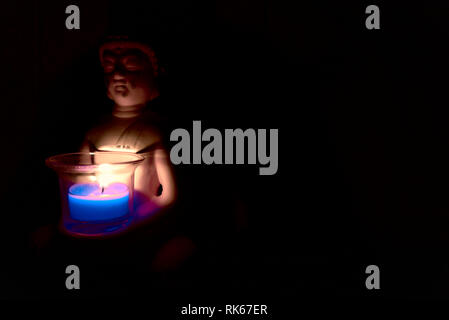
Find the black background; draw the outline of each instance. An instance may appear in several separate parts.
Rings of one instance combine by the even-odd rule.
[[[3,178],[2,187],[2,274],[1,297],[8,298],[136,296],[169,295],[174,302],[196,303],[190,300],[229,303],[238,296],[243,303],[272,303],[279,297],[447,298],[449,285],[448,127],[449,5],[441,1],[423,4],[377,2],[381,13],[381,30],[365,29],[365,7],[372,3],[342,4],[323,2],[313,4],[247,0],[206,2],[180,1],[112,1],[9,4],[2,12],[4,89],[2,93]],[[29,238],[40,226],[56,224],[60,214],[57,176],[43,163],[48,156],[77,150],[86,130],[112,106],[105,96],[97,47],[103,35],[119,30],[148,33],[167,72],[160,86],[175,127],[191,128],[193,120],[201,120],[204,128],[279,128],[279,170],[275,176],[259,176],[257,166],[176,166],[180,189],[179,210],[183,212],[176,228],[192,238],[198,247],[194,256],[187,264],[168,274],[149,274],[138,264],[146,249],[141,243],[124,261],[114,255],[115,242],[94,258],[86,243],[78,244],[65,239],[43,252],[34,250]],[[66,265],[80,264],[86,289],[74,293],[64,288]],[[365,288],[365,268],[372,263],[381,269],[381,291],[370,291]],[[76,3],[81,9],[81,30],[65,29],[65,6]]]

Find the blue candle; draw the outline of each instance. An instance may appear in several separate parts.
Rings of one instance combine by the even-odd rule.
[[[89,183],[91,184],[75,184],[69,188],[68,200],[70,215],[72,219],[80,221],[106,221],[116,219],[126,215],[129,211],[129,191],[127,185],[122,183],[114,183],[107,186],[108,187],[101,188],[99,184]]]

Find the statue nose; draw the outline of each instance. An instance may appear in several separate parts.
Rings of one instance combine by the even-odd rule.
[[[112,80],[124,80],[125,78],[124,74],[119,70],[116,70],[114,73],[112,78],[114,79]]]

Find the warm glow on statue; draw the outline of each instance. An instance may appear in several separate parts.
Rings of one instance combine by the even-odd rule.
[[[157,60],[153,50],[145,44],[124,40],[113,40],[102,45],[99,51],[101,64],[104,72],[107,95],[114,103],[112,113],[103,119],[101,123],[89,131],[82,146],[81,151],[115,151],[137,153],[146,158],[135,170],[134,192],[136,215],[138,219],[148,217],[159,210],[172,204],[176,197],[176,187],[168,153],[162,144],[162,138],[159,128],[159,118],[153,109],[159,102],[159,89],[156,81],[159,69]]]
[[[176,199],[177,190],[168,152],[163,146],[162,121],[155,111],[161,103],[159,89],[156,81],[159,71],[158,64],[153,50],[143,43],[115,39],[102,45],[99,50],[101,64],[104,72],[107,95],[114,103],[111,113],[105,117],[87,133],[81,147],[82,152],[57,155],[46,159],[46,164],[58,173],[60,187],[62,215],[59,226],[61,231],[75,237],[103,237],[114,236],[150,220],[151,217],[161,216]],[[152,270],[166,270],[174,268],[190,256],[195,248],[195,244],[189,237],[173,232],[172,226],[159,226],[160,234],[144,229],[142,235],[148,235],[148,244],[153,242],[159,244],[152,254],[148,267]],[[32,236],[33,244],[36,248],[44,248],[52,237],[51,229],[46,226],[35,231]]]

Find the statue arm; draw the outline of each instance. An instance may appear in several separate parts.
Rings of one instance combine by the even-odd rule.
[[[155,165],[157,173],[160,183],[162,186],[162,192],[160,196],[154,198],[154,200],[158,206],[163,207],[169,206],[175,202],[177,195],[176,181],[175,180],[173,170],[170,161],[169,156],[165,150],[166,149],[156,149],[155,152]]]
[[[151,201],[146,201],[137,207],[137,216],[144,217],[155,212],[162,210],[173,205],[177,197],[177,188],[174,173],[167,152],[162,148],[156,148],[154,152],[153,162],[160,185],[162,185],[162,193],[157,196],[150,196]]]

